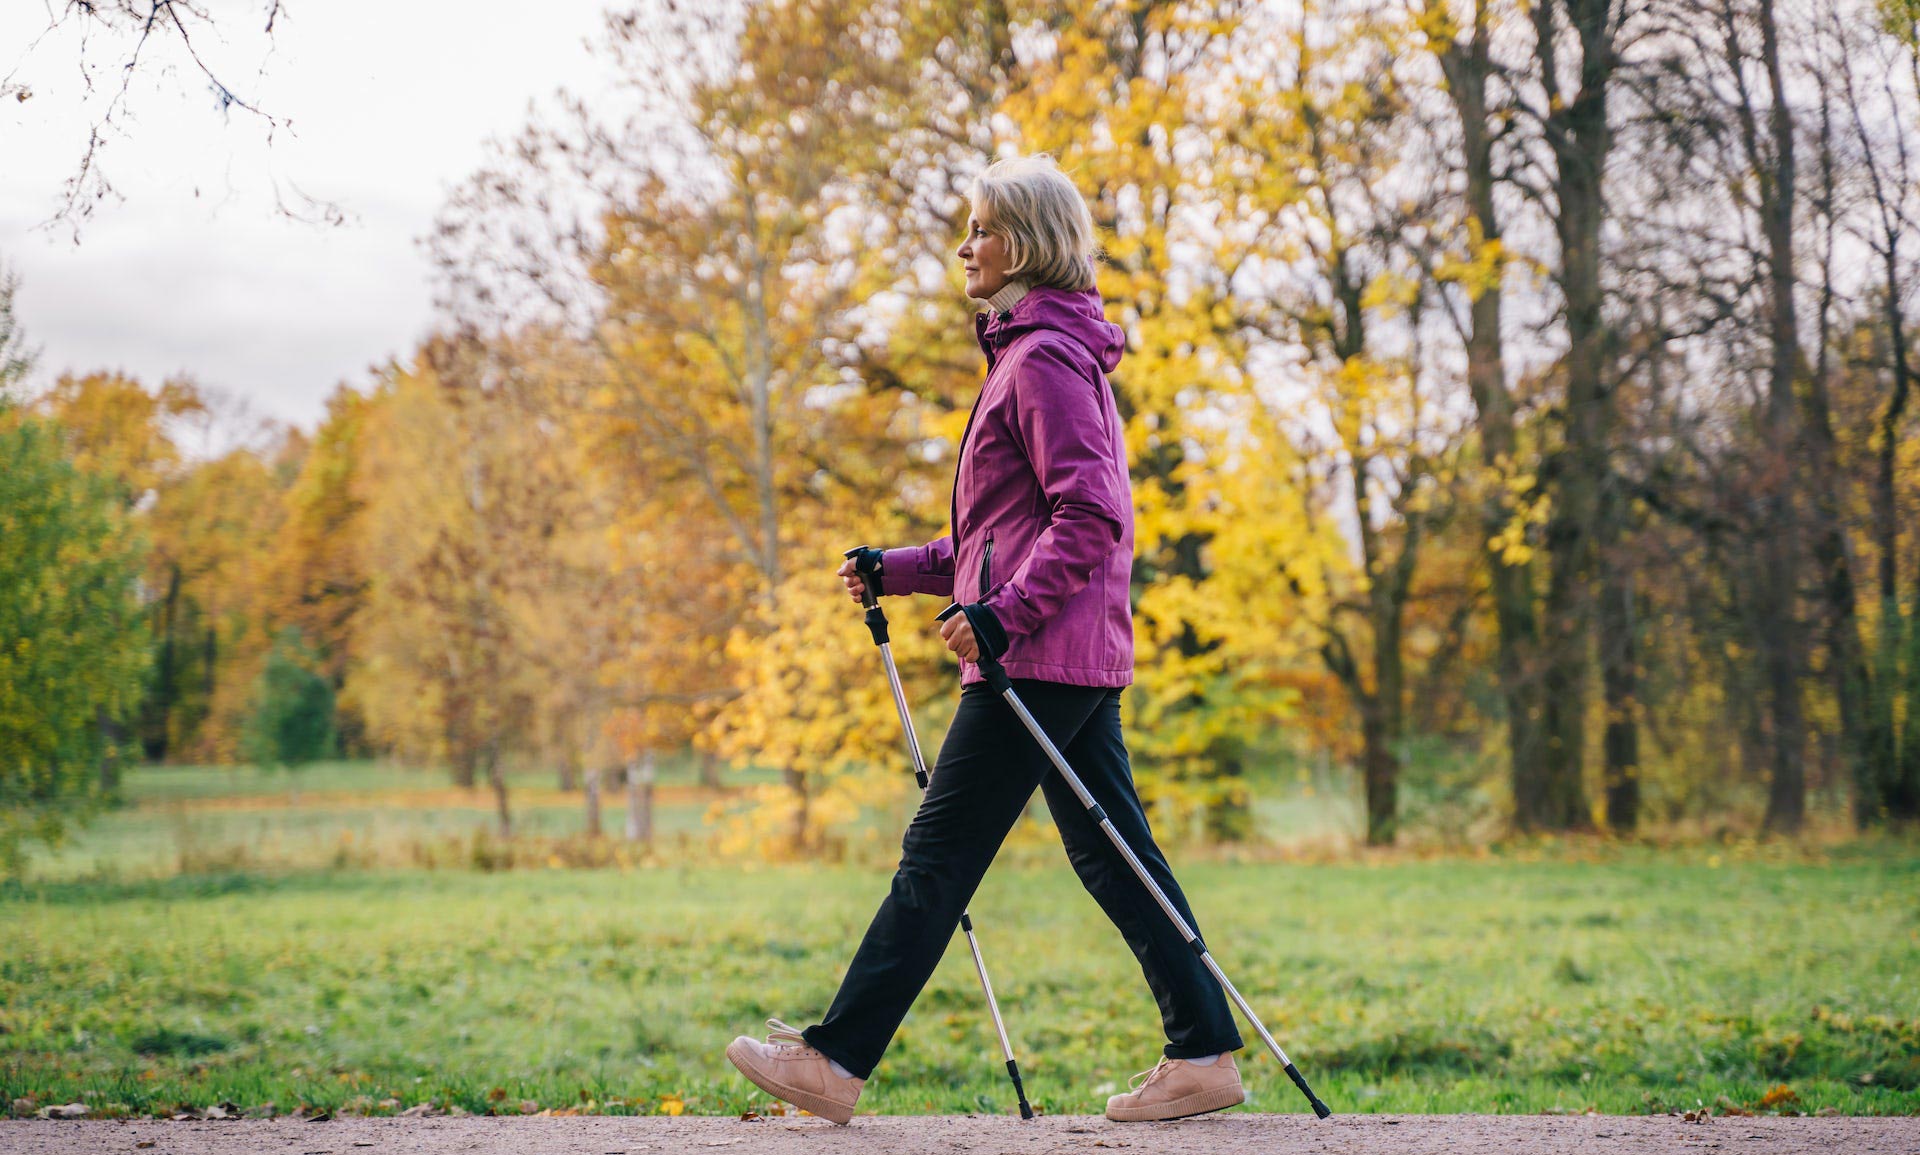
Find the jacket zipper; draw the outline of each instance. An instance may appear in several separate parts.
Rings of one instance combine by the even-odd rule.
[[[956,559],[962,538],[958,523],[957,512],[958,489],[967,444],[985,394],[985,384],[970,413],[957,451],[954,479],[950,495],[950,522]]]
[[[980,599],[984,600],[992,589],[990,564],[994,545],[993,533],[989,529],[982,560],[980,587]]]
[[[997,360],[994,350],[990,347],[985,350],[988,367],[988,374],[974,403],[957,449],[954,481],[950,495],[950,522],[956,559],[962,539],[957,516],[958,485],[968,443],[982,404],[986,398],[987,386],[991,379],[991,374]]]
[[[954,480],[950,498],[950,523],[956,560],[962,540],[957,514],[958,486],[967,446],[982,403],[985,399],[992,372],[1003,350],[997,351],[990,345],[984,349],[988,367],[987,379],[983,381],[981,390],[971,410],[957,450]],[[992,535],[989,530],[987,555],[990,559]],[[983,588],[982,597],[987,592]]]

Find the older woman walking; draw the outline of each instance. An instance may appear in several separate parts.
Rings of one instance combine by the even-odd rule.
[[[1093,226],[1085,201],[1048,157],[993,163],[974,185],[968,235],[955,253],[965,267],[967,295],[988,305],[974,323],[989,371],[961,441],[948,537],[847,562],[839,572],[856,601],[871,580],[880,595],[926,593],[966,603],[940,630],[963,669],[961,698],[922,804],[906,833],[899,868],[822,1022],[799,1032],[774,1019],[766,1042],[736,1037],[726,1055],[753,1083],[774,1096],[838,1123],[846,1123],[872,1070],[940,959],[972,894],[1036,787],[1042,788],[1073,869],[1139,959],[1169,1040],[1158,1064],[1107,1105],[1108,1118],[1159,1121],[1221,1109],[1246,1100],[1231,1052],[1243,1046],[1221,988],[1100,831],[1005,702],[985,684],[977,663],[982,647],[1001,660],[1021,698],[1182,915],[1199,930],[1150,829],[1132,782],[1121,722],[1121,689],[1133,680],[1129,597],[1134,528],[1123,429],[1106,376],[1121,360],[1124,332],[1106,320],[1093,275]]]

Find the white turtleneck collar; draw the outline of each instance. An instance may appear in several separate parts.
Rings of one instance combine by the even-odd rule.
[[[997,292],[987,299],[987,304],[994,313],[1003,313],[1011,310],[1029,291],[1029,286],[1023,281],[1015,279],[1008,282]]]

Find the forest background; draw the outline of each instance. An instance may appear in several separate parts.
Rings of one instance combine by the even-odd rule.
[[[972,177],[995,155],[1050,152],[1083,190],[1099,226],[1099,287],[1129,346],[1112,383],[1125,421],[1136,504],[1136,682],[1127,699],[1137,779],[1169,839],[1246,845],[1263,766],[1319,764],[1359,817],[1321,841],[1441,846],[1560,831],[1690,835],[1900,827],[1920,817],[1920,448],[1913,397],[1920,15],[1897,0],[1372,0],[1338,3],[788,1],[610,13],[600,45],[631,105],[586,107],[534,122],[449,199],[429,243],[442,275],[443,331],[332,398],[318,428],[255,428],[198,453],[221,407],[188,377],[155,383],[78,369],[30,391],[31,343],[0,302],[0,855],[10,869],[119,792],[134,763],[298,765],[335,756],[444,767],[458,786],[488,788],[499,835],[515,833],[514,781],[537,768],[583,807],[581,845],[599,840],[603,795],[628,791],[628,835],[643,840],[656,761],[691,761],[716,798],[700,852],[714,857],[834,859],[865,815],[911,796],[896,718],[871,645],[831,572],[848,546],[914,544],[944,533],[954,452],[983,372],[954,258]],[[896,651],[925,736],[950,712],[956,674],[925,619],[938,607],[890,600]]]

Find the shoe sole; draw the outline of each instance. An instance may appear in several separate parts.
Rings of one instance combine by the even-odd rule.
[[[1146,1121],[1168,1121],[1217,1111],[1239,1105],[1248,1100],[1243,1086],[1234,1086],[1196,1092],[1183,1097],[1150,1107],[1108,1109],[1105,1117],[1112,1121],[1123,1122]]]
[[[726,1048],[726,1056],[739,1071],[762,1090],[786,1102],[839,1125],[848,1125],[852,1116],[852,1107],[785,1084],[771,1077],[750,1064],[751,1051],[738,1039]]]

